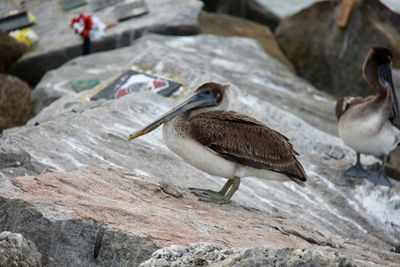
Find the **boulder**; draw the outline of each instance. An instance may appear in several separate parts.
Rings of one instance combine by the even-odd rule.
[[[400,32],[396,25],[400,24],[400,15],[394,12],[379,1],[371,0],[362,0],[358,1],[347,28],[340,28],[335,24],[340,8],[340,0],[319,2],[281,21],[275,32],[276,37],[284,53],[294,65],[298,74],[311,82],[316,88],[335,95],[354,95],[365,96],[375,92],[362,77],[362,64],[371,46],[383,46],[388,48],[394,53],[394,67],[400,67],[400,48],[397,44],[400,39]]]
[[[67,173],[50,169],[35,177],[28,176],[13,178],[0,182],[0,215],[3,219],[0,229],[17,230],[35,242],[43,257],[41,262],[46,266],[139,266],[180,266],[233,266],[267,266],[278,263],[288,266],[374,266],[378,265],[395,266],[400,259],[400,255],[389,251],[379,251],[376,247],[327,232],[297,220],[295,221],[234,203],[225,205],[200,202],[186,189],[166,183],[158,184],[149,181],[147,175],[138,171],[131,172],[117,167],[94,165]]]
[[[28,84],[16,77],[9,75],[0,73],[0,85],[1,83],[0,92],[1,96],[0,101],[0,132],[7,128],[23,125],[30,119],[34,116],[34,110],[32,102],[30,97],[32,91]]]
[[[17,41],[13,38],[7,33],[3,31],[0,30],[0,73],[4,72],[7,69],[14,63],[26,52],[27,48],[24,44]]]
[[[94,185],[101,181],[108,183],[113,190],[121,187],[113,183],[119,180],[118,184],[126,178],[124,188],[133,188],[129,180],[133,177],[125,171],[118,169],[92,167],[81,171],[77,175],[71,174],[64,174],[49,170],[37,178],[42,181],[37,184],[31,183],[34,177],[20,177],[28,183],[26,188],[32,195],[30,200],[19,195],[22,191],[18,187],[17,180],[8,181],[2,189],[0,200],[2,222],[0,229],[8,229],[22,233],[35,243],[42,256],[42,262],[44,266],[136,266],[150,256],[153,251],[159,248],[161,243],[156,244],[154,240],[139,233],[133,234],[128,228],[122,231],[109,222],[107,218],[96,218],[96,214],[110,218],[121,215],[120,211],[125,209],[114,209],[109,206],[107,195],[107,187],[100,188],[96,186],[91,188],[90,184]],[[136,227],[133,218],[140,214],[125,213],[126,218],[130,223],[126,224],[121,221],[117,223],[122,227]],[[83,196],[87,190],[95,192],[92,199],[88,198],[86,203],[82,202],[78,203],[76,197]],[[96,202],[97,208],[90,211],[89,207]],[[79,184],[87,188],[75,188]],[[10,189],[9,194],[5,194],[6,188]],[[72,206],[81,209],[82,214]],[[100,204],[99,199],[105,200]],[[87,181],[88,175],[92,177]]]
[[[49,88],[62,88],[68,93],[44,109],[25,126],[6,130],[0,140],[0,148],[6,161],[0,168],[0,194],[2,203],[0,218],[8,218],[0,227],[23,234],[35,242],[43,256],[43,262],[64,261],[65,250],[71,250],[74,257],[67,258],[86,265],[96,253],[99,259],[110,259],[117,255],[126,255],[123,261],[139,262],[137,254],[123,254],[123,251],[137,251],[133,247],[137,244],[144,247],[141,259],[146,260],[155,249],[171,245],[187,246],[191,243],[205,241],[231,247],[260,247],[267,243],[276,248],[303,248],[312,245],[329,246],[352,258],[360,266],[379,264],[394,265],[399,256],[391,251],[400,243],[399,201],[400,182],[392,179],[393,189],[375,186],[366,180],[342,177],[343,171],[353,164],[356,154],[331,133],[336,125],[333,113],[335,103],[329,95],[320,92],[291,72],[277,60],[267,55],[256,41],[246,38],[205,35],[182,37],[147,35],[136,42],[133,46],[77,58],[45,76]],[[170,109],[203,83],[211,81],[231,84],[231,109],[253,116],[288,137],[298,153],[309,178],[305,189],[289,182],[264,181],[256,178],[244,178],[232,204],[223,206],[198,202],[185,188],[192,187],[218,190],[225,181],[195,169],[166,148],[159,129],[129,143],[125,141],[129,133],[142,127]],[[133,68],[178,81],[184,86],[170,99],[150,92],[129,94],[117,100],[100,101],[88,101],[102,86],[77,94],[68,87],[68,80],[94,75],[106,84],[108,78],[118,75],[125,68]],[[112,228],[109,242],[96,242],[98,233],[102,224]],[[363,164],[369,167],[378,161],[373,156],[362,156]],[[98,167],[94,169],[86,166],[105,164],[113,166],[110,170]],[[158,196],[162,201],[160,211],[152,209]],[[104,249],[109,257],[102,256],[103,243],[115,245]],[[63,243],[54,251],[48,249],[49,244]],[[131,177],[139,177],[145,181],[137,185]],[[157,222],[163,230],[154,232]],[[14,177],[31,174],[35,177]],[[232,218],[232,223],[227,224],[226,218]],[[235,219],[231,212],[241,215]],[[39,175],[45,169],[54,169]]]
[[[243,18],[248,19],[255,22],[266,25],[273,31],[279,23],[280,18],[272,12],[266,6],[262,4],[262,1],[258,0],[217,0],[219,1],[211,0],[202,0],[204,3],[204,10],[208,12],[222,13],[231,15]]]
[[[200,33],[205,34],[214,34],[222,36],[238,36],[250,38],[257,40],[266,52],[267,53],[278,60],[291,70],[294,71],[294,67],[290,61],[285,56],[282,52],[272,32],[267,26],[249,21],[245,19],[235,17],[229,15],[205,12],[201,12],[199,17]]]
[[[77,97],[70,84],[70,80],[83,79],[97,79],[104,82],[113,78],[133,64],[136,69],[142,71],[149,71],[155,74],[176,80],[184,84],[185,88],[192,84],[198,85],[199,74],[205,70],[217,73],[229,81],[237,85],[248,94],[255,95],[299,116],[318,128],[333,134],[337,133],[336,119],[334,112],[334,99],[328,94],[316,90],[308,83],[295,75],[274,58],[266,54],[263,49],[257,42],[242,38],[226,38],[210,35],[201,35],[194,37],[184,37],[180,38],[155,35],[148,35],[141,38],[133,47],[77,58],[69,62],[58,69],[47,73],[33,91],[32,95],[35,111],[39,114],[31,123],[39,122],[55,115],[72,110],[90,97],[85,93]],[[48,104],[64,95],[71,97],[65,98],[43,110]],[[183,69],[176,66],[177,57],[181,59],[180,64],[188,67],[188,69]],[[190,89],[181,98],[190,94]],[[203,82],[210,81],[205,78]]]
[[[39,81],[45,72],[58,67],[73,58],[82,55],[82,38],[74,33],[70,26],[71,19],[79,16],[80,13],[96,15],[104,24],[111,26],[105,33],[105,36],[100,40],[92,40],[91,45],[91,53],[107,50],[111,50],[120,47],[131,45],[135,39],[148,32],[183,35],[194,34],[198,32],[198,16],[202,7],[202,2],[195,0],[146,0],[149,11],[146,15],[118,22],[114,9],[116,5],[110,6],[94,12],[90,4],[64,12],[57,3],[57,1],[48,0],[44,0],[28,9],[37,19],[36,24],[33,28],[39,37],[39,42],[37,46],[19,60],[9,71],[9,73],[15,75],[28,82],[31,86],[35,86]]]
[[[0,233],[0,266],[42,266],[41,261],[41,255],[33,242],[25,238],[20,234],[5,231]]]

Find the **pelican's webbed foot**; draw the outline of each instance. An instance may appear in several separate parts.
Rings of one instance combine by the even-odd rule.
[[[373,183],[376,185],[380,185],[385,186],[391,188],[392,186],[392,185],[387,176],[385,172],[383,171],[379,171],[378,173],[374,173],[373,175],[374,179]]]
[[[364,169],[361,164],[360,159],[360,153],[357,152],[356,163],[355,165],[350,168],[346,171],[345,171],[343,175],[349,177],[354,177],[371,179],[371,173]]]
[[[388,158],[388,155],[384,155],[381,168],[378,173],[374,173],[373,176],[374,181],[372,182],[376,185],[381,185],[386,186],[390,188],[392,187],[392,185],[387,176],[385,170]]]
[[[193,194],[197,196],[201,201],[214,203],[221,204],[226,204],[230,202],[230,199],[226,199],[224,194],[223,194],[220,192],[209,190],[202,189],[196,188],[189,188]]]
[[[372,174],[369,172],[363,168],[362,167],[360,163],[359,165],[355,165],[350,168],[349,169],[345,171],[343,175],[349,177],[367,178]]]
[[[225,204],[230,203],[231,200],[230,200],[233,195],[237,190],[239,188],[240,182],[240,178],[238,177],[234,177],[233,179],[229,179],[225,184],[222,189],[218,192],[210,190],[201,189],[193,188],[189,188],[193,194],[194,194],[202,201],[215,203],[220,204]]]

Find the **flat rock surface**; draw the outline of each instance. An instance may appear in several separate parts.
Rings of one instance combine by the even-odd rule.
[[[172,244],[180,246],[186,246],[192,243],[205,241],[229,247],[243,248],[248,247],[268,247],[275,248],[268,253],[273,255],[278,249],[283,249],[280,254],[287,248],[303,248],[293,254],[293,249],[286,249],[286,257],[296,257],[299,263],[308,262],[307,254],[319,255],[327,261],[330,252],[335,255],[337,263],[341,252],[343,264],[346,255],[348,263],[354,261],[359,266],[394,266],[400,259],[400,255],[394,253],[378,251],[365,244],[359,243],[297,222],[233,204],[223,205],[213,204],[196,201],[187,189],[173,188],[185,196],[177,198],[164,186],[146,182],[147,178],[119,168],[92,166],[67,173],[53,170],[49,170],[35,177],[20,177],[1,181],[0,214],[3,219],[2,227],[16,228],[34,241],[42,251],[46,245],[42,239],[50,239],[53,248],[45,253],[44,263],[48,264],[65,265],[68,258],[76,258],[77,262],[89,266],[96,264],[106,264],[108,255],[116,253],[116,248],[107,246],[104,236],[108,230],[132,237],[145,237],[154,247]],[[99,241],[89,241],[85,248],[80,242],[72,243],[56,237],[70,232],[71,236],[80,231],[81,235],[90,231],[90,222],[85,232],[78,227],[71,226],[73,221],[94,222],[108,226]],[[26,215],[17,215],[28,207],[10,207],[12,201],[19,201],[31,203],[27,206],[49,222],[46,227],[38,223],[37,215],[28,221],[24,220],[19,222],[17,227],[13,222],[16,215],[21,219],[27,219]],[[132,250],[121,252],[124,258],[131,258],[131,264],[135,256]],[[63,220],[65,227],[57,231],[51,232],[55,225]],[[251,263],[249,255],[257,253],[257,249],[241,256]],[[210,252],[216,250],[214,245],[205,250],[211,256]],[[317,248],[317,245],[330,247],[331,252],[325,248]],[[137,241],[137,249],[146,247]],[[91,258],[95,250],[96,259]],[[96,237],[88,235],[88,240]],[[114,264],[122,264],[117,259]],[[303,253],[304,258],[296,256]],[[143,255],[145,259],[151,255]],[[41,231],[41,237],[36,233]]]
[[[184,35],[198,33],[198,16],[202,7],[202,2],[195,0],[146,0],[146,2],[149,12],[142,16],[133,18],[122,22],[118,22],[114,9],[116,5],[107,7],[101,10],[93,12],[90,3],[94,1],[87,0],[89,4],[66,12],[61,9],[56,1],[47,0],[37,2],[28,9],[36,18],[36,24],[33,28],[39,37],[39,44],[23,56],[9,71],[13,74],[17,75],[32,85],[36,85],[45,72],[58,67],[67,61],[82,54],[82,38],[74,33],[70,26],[71,18],[78,17],[81,12],[86,15],[91,14],[96,16],[106,25],[115,25],[107,30],[105,35],[101,40],[95,41],[92,40],[92,52],[95,52],[114,49],[119,47],[131,45],[134,40],[146,32],[153,32],[169,34],[180,34]]]

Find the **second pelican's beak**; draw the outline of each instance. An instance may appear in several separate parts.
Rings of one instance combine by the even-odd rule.
[[[158,119],[148,125],[142,129],[135,132],[129,135],[127,139],[129,141],[152,131],[158,127],[165,122],[169,121],[177,116],[182,113],[189,110],[200,107],[207,107],[216,105],[215,99],[211,95],[210,91],[206,90],[207,91],[202,91],[194,95],[165,114]]]
[[[381,81],[385,86],[389,86],[390,88],[391,95],[394,108],[395,116],[397,117],[400,115],[398,102],[397,97],[392,78],[391,63],[390,63],[388,64],[387,64],[379,66],[379,77]]]

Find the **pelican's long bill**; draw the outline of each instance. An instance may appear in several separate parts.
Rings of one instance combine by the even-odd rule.
[[[391,96],[395,111],[396,114],[394,115],[398,116],[400,115],[397,97],[392,78],[391,63],[389,64],[387,64],[379,66],[379,76],[382,83],[389,86],[390,88]]]
[[[182,103],[177,106],[159,118],[142,129],[135,132],[129,135],[127,139],[129,141],[152,131],[158,127],[162,124],[174,118],[180,114],[186,111],[199,107],[216,106],[216,101],[212,96],[209,91],[202,91],[196,94],[195,94]]]

